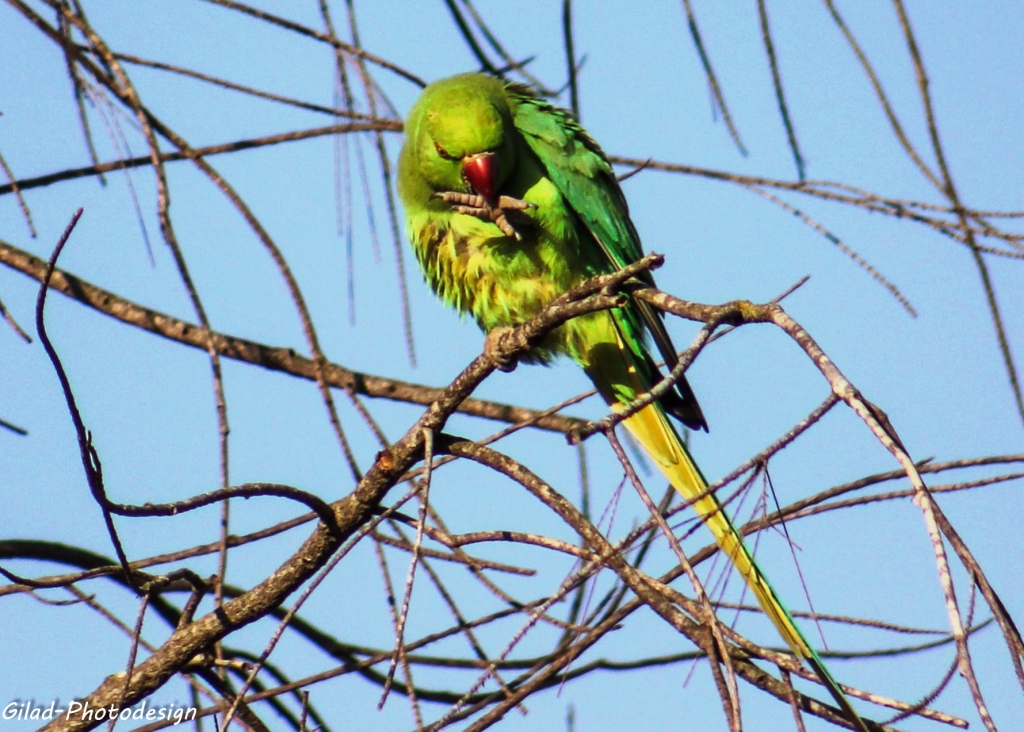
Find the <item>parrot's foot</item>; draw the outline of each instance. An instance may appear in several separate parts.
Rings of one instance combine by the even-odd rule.
[[[495,223],[506,236],[521,242],[522,237],[513,224],[530,224],[533,220],[523,212],[537,207],[535,204],[508,196],[500,196],[493,208],[482,195],[448,191],[436,193],[432,196],[450,204],[457,213],[473,216],[482,220]]]
[[[508,373],[513,371],[517,365],[517,359],[504,356],[501,352],[501,340],[514,329],[509,326],[498,326],[489,331],[485,339],[484,353],[490,357],[500,371]]]

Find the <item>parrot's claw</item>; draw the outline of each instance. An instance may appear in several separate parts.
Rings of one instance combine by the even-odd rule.
[[[514,329],[509,326],[498,326],[489,331],[485,339],[484,349],[484,353],[490,357],[500,371],[508,373],[514,371],[517,365],[517,360],[514,358],[509,358],[501,354],[501,340]]]
[[[521,211],[536,209],[537,205],[531,202],[526,201],[507,196],[500,196],[498,200],[498,208],[504,210],[508,209],[512,210]]]
[[[494,222],[503,233],[507,236],[513,238],[517,241],[521,241],[522,238],[518,231],[508,222],[505,212],[500,209],[496,209],[497,214],[493,219]]]
[[[467,207],[475,209],[480,209],[485,211],[489,209],[486,201],[483,196],[476,194],[471,194],[452,191],[442,191],[433,193],[431,197],[445,202],[450,204],[454,207]]]
[[[490,220],[490,209],[458,204],[452,206],[452,210],[458,213],[472,216],[486,220]]]
[[[450,204],[455,212],[476,217],[482,220],[493,222],[505,235],[518,241],[522,241],[522,236],[509,220],[510,216],[520,224],[530,224],[533,220],[522,212],[537,208],[535,204],[508,196],[500,196],[493,208],[482,195],[448,191],[434,193],[433,197]]]

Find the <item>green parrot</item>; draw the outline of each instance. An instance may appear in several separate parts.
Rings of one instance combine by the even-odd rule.
[[[485,333],[522,323],[539,312],[549,301],[592,276],[610,273],[643,257],[641,244],[613,169],[599,146],[568,112],[540,99],[530,88],[475,72],[436,81],[425,89],[407,117],[405,142],[400,154],[398,185],[412,245],[427,282],[444,302],[473,317]],[[683,378],[674,390],[622,422],[668,479],[693,506],[793,652],[810,665],[857,729],[868,730],[777,596],[686,449],[669,420],[670,414],[695,431],[708,426],[689,384]],[[648,336],[670,368],[679,361],[660,314],[644,302],[632,300],[626,306],[573,319],[556,329],[522,360],[544,363],[565,354],[582,367],[612,410],[618,410],[650,389],[662,377],[646,344]],[[646,271],[639,278],[653,287],[653,277]]]

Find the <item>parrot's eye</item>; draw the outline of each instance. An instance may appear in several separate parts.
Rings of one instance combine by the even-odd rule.
[[[435,141],[435,148],[439,155],[443,158],[447,160],[452,161],[456,160],[456,157],[452,155],[442,147],[439,143]]]

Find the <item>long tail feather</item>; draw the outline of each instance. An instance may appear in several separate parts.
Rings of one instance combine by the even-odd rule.
[[[755,561],[715,495],[707,492],[707,483],[659,405],[652,404],[622,422],[661,470],[675,489],[687,499],[714,536],[717,543],[756,597],[762,609],[795,654],[806,661],[850,720],[862,732],[869,732],[866,725],[853,709],[849,701],[804,636]],[[613,404],[612,409],[622,408],[617,404]]]

